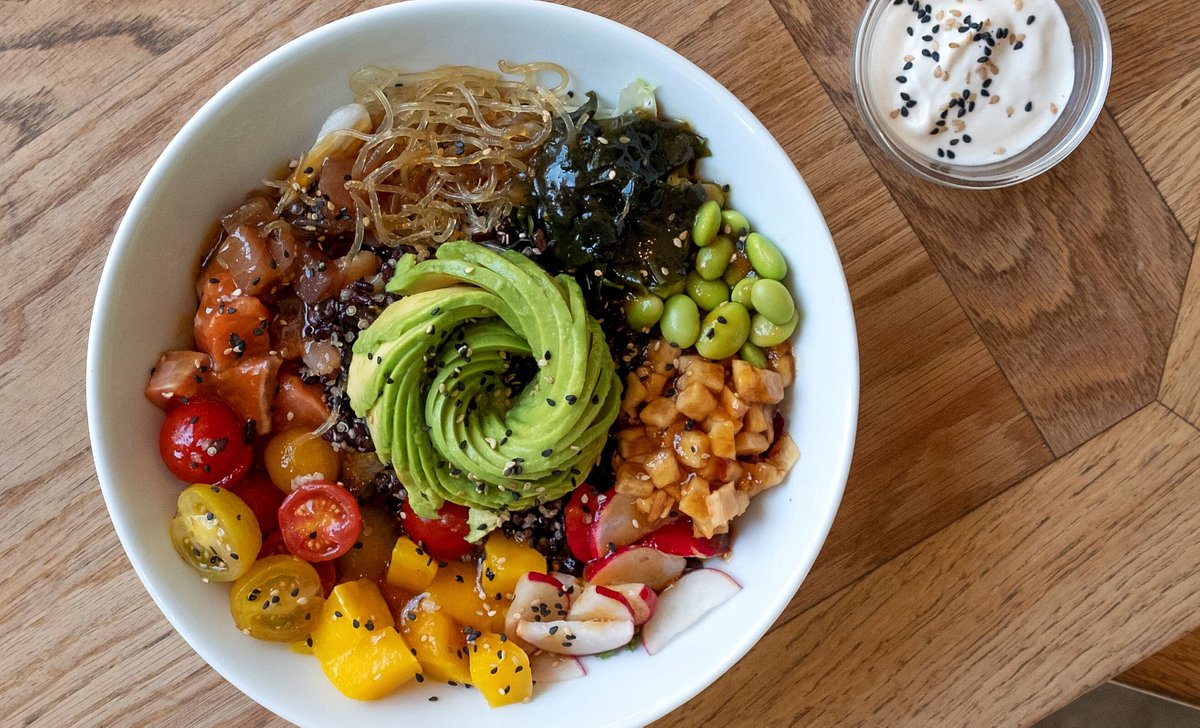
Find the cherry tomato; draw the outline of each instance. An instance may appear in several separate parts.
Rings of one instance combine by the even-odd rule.
[[[284,499],[283,495],[265,475],[256,472],[247,476],[234,486],[228,488],[245,502],[253,512],[261,530],[265,535],[278,531],[278,509]]]
[[[406,500],[402,507],[402,524],[406,532],[431,555],[438,559],[447,561],[456,559],[471,550],[471,545],[465,539],[471,530],[468,524],[468,509],[464,506],[444,501],[436,519],[425,519],[418,516]]]
[[[175,549],[186,562],[207,579],[221,582],[234,581],[249,569],[261,547],[261,534],[253,513],[243,501],[231,492],[217,486],[197,484],[186,488],[178,497],[177,512],[170,525],[170,536]]]
[[[399,526],[397,518],[380,505],[366,505],[361,508],[362,526],[359,536],[352,548],[337,560],[338,571],[344,581],[366,578],[372,581],[381,581],[387,571],[392,552],[399,536]]]
[[[290,555],[276,555],[257,560],[250,569],[234,583],[230,593],[230,609],[238,629],[258,640],[289,642],[303,638],[311,630],[315,615],[320,615],[324,602],[321,583],[314,566]]]
[[[591,485],[584,483],[573,492],[564,513],[564,527],[568,548],[577,559],[587,562],[598,557],[592,537],[591,539],[593,522],[597,509],[597,492]]]
[[[279,521],[284,542],[291,553],[302,559],[315,562],[332,560],[344,554],[352,548],[360,533],[362,522],[361,512],[353,496],[341,486],[322,482],[310,482],[299,486],[286,497],[279,510]]]
[[[267,444],[263,456],[271,480],[283,493],[290,493],[295,485],[309,481],[322,481],[331,482],[337,479],[340,471],[340,458],[329,442],[302,428],[292,428],[274,435]]]
[[[333,561],[323,561],[321,562],[310,562],[317,573],[321,583],[323,596],[328,597],[338,582],[337,570]],[[265,537],[257,558],[262,559],[269,556],[282,555],[293,555],[288,549],[279,530],[275,530]]]
[[[191,401],[169,411],[165,416],[160,433],[159,444],[161,457],[171,473],[181,480],[192,483],[202,482],[225,486],[236,483],[249,469],[252,456],[251,448],[246,441],[246,424],[226,405],[213,401]]]

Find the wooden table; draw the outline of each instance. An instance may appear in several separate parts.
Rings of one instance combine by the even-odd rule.
[[[848,57],[864,0],[583,0],[577,3],[646,32],[693,59],[745,101],[783,143],[821,204],[841,253],[856,307],[862,352],[862,413],[854,468],[837,521],[815,569],[769,637],[714,686],[662,722],[666,725],[1026,725],[1200,627],[1200,371],[1200,270],[1189,274],[1200,218],[1200,21],[1190,0],[1107,0],[1116,64],[1107,109],[1084,144],[1057,170],[1013,190],[957,193],[916,181],[887,162],[869,140],[851,100]],[[88,451],[83,384],[85,342],[93,295],[113,231],[138,183],[169,139],[204,100],[255,59],[307,30],[375,2],[25,0],[0,2],[0,198],[0,268],[14,275],[0,292],[0,451],[8,455],[0,490],[2,582],[0,589],[0,723],[29,725],[276,724],[280,722],[213,673],[170,628],[137,581],[107,519]],[[1128,680],[1196,697],[1200,638],[1195,636],[1139,668]]]

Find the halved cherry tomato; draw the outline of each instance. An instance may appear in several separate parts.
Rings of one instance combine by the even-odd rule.
[[[471,550],[471,544],[464,539],[471,532],[468,523],[468,509],[463,506],[448,502],[443,503],[436,519],[425,519],[418,516],[405,501],[402,507],[402,524],[405,531],[430,554],[436,558],[447,561],[456,559]]]
[[[315,621],[314,615],[319,616],[324,603],[320,580],[312,565],[290,555],[277,555],[260,559],[234,583],[230,593],[230,608],[237,628],[253,638],[269,641],[290,642],[306,637]]]
[[[278,516],[278,510],[284,498],[283,494],[274,485],[268,477],[260,472],[254,472],[244,478],[237,484],[228,488],[243,500],[252,510],[260,528],[265,535],[279,530]]]
[[[211,401],[193,401],[174,408],[166,414],[160,433],[159,443],[161,456],[168,469],[179,479],[191,483],[202,482],[225,486],[236,483],[248,471],[253,453],[246,441],[245,423],[226,405]]]
[[[177,512],[170,525],[170,536],[175,549],[186,562],[207,579],[221,582],[234,581],[244,574],[253,563],[262,545],[261,534],[253,513],[243,501],[231,492],[217,486],[197,484],[184,489],[177,500]]]
[[[289,552],[306,561],[328,561],[344,554],[352,548],[360,533],[362,522],[361,512],[353,496],[342,487],[331,483],[311,482],[300,486],[285,498],[279,510],[279,518],[282,536]]]
[[[323,596],[327,597],[339,581],[334,561],[323,561],[321,562],[309,562],[316,571],[321,583]],[[284,542],[281,532],[276,530],[265,537],[262,547],[259,552],[258,557],[260,559],[270,556],[283,555],[292,555]]]

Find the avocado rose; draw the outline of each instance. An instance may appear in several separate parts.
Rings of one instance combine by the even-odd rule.
[[[402,258],[387,290],[403,294],[355,342],[348,377],[349,404],[366,421],[380,460],[391,463],[408,492],[412,509],[423,517],[433,517],[445,499],[480,511],[520,510],[563,496],[584,480],[600,456],[620,406],[621,383],[599,324],[587,313],[580,287],[569,276],[552,277],[523,255],[509,251],[498,253],[472,242],[450,242],[438,247],[435,258],[418,263],[409,254]],[[472,522],[489,521],[478,512]]]

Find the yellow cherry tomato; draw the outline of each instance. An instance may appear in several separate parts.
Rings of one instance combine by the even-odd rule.
[[[197,483],[185,489],[178,497],[176,514],[170,523],[170,537],[176,550],[186,563],[208,580],[223,582],[234,581],[245,573],[252,565],[261,547],[261,533],[253,512],[241,498],[223,488]]]
[[[264,453],[264,460],[271,480],[282,492],[289,493],[297,486],[309,480],[336,482],[340,472],[340,458],[330,443],[302,428],[291,428],[274,435],[267,444]]]

